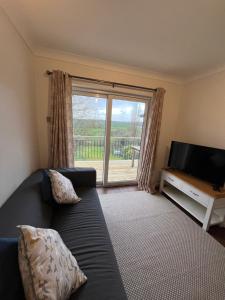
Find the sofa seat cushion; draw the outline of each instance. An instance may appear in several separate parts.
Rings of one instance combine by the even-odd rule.
[[[85,299],[100,300],[118,300],[127,299],[119,272],[114,253],[105,222],[98,196],[95,188],[78,188],[77,191],[78,195],[83,199],[75,205],[59,206],[61,207],[54,208],[54,215],[51,227],[58,231],[64,242],[76,258],[80,267],[88,278],[87,283],[81,287],[75,295],[72,295],[70,299],[76,299],[80,300]]]

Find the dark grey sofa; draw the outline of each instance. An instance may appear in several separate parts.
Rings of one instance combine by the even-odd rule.
[[[119,272],[113,249],[96,190],[96,171],[93,169],[64,169],[58,170],[71,180],[75,188],[77,193],[82,199],[77,205],[55,205],[48,202],[51,197],[50,183],[43,170],[39,170],[26,179],[0,209],[0,238],[18,237],[19,232],[16,226],[19,224],[26,224],[37,227],[52,228],[58,231],[67,246],[76,258],[81,268],[88,277],[87,283],[76,293],[71,296],[71,299],[75,299],[82,300],[86,299],[99,300],[120,300],[127,299]]]

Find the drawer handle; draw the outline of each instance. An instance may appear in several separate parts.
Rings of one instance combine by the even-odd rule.
[[[192,194],[199,197],[200,196],[196,193],[192,191],[190,191]]]
[[[174,179],[173,179],[169,177],[168,178],[170,181],[174,182]]]

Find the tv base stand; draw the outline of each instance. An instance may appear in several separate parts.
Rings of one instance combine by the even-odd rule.
[[[168,196],[180,206],[189,213],[202,223],[203,229],[207,231],[210,226],[224,223],[225,217],[225,189],[221,189],[221,191],[215,191],[211,185],[207,183],[186,174],[182,172],[170,169],[163,169],[162,173],[160,185],[160,192],[162,192]]]

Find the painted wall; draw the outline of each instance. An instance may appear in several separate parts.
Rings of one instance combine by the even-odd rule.
[[[178,140],[209,146],[223,148],[225,149],[225,71],[223,71],[207,77],[191,82],[185,86],[184,95],[181,105],[177,134]]]
[[[1,40],[0,55],[0,171],[0,206],[21,182],[26,177],[37,167],[46,167],[48,159],[47,134],[47,124],[46,120],[48,104],[48,78],[45,74],[46,70],[60,69],[79,76],[84,76],[130,84],[140,85],[154,88],[161,87],[166,89],[160,138],[157,156],[156,171],[157,176],[167,157],[169,146],[172,139],[218,147],[225,148],[224,130],[225,126],[225,87],[225,71],[189,83],[185,85],[159,76],[155,77],[143,72],[134,72],[127,68],[118,68],[110,67],[102,62],[97,64],[76,61],[63,55],[59,58],[52,55],[43,56],[38,53],[34,57],[17,32],[0,8],[0,36]],[[35,75],[35,84],[33,81]]]
[[[1,42],[0,51],[0,138],[0,207],[4,202],[23,180],[38,166],[37,143],[37,138],[35,125],[34,98],[33,61],[33,57],[25,44],[0,8],[0,38]]]
[[[130,84],[140,85],[154,88],[158,87],[162,87],[166,89],[166,93],[163,111],[163,115],[161,131],[158,151],[157,160],[157,168],[156,177],[158,172],[163,165],[166,157],[167,150],[171,140],[175,138],[179,108],[183,87],[182,85],[158,79],[153,79],[145,74],[130,72],[115,70],[110,70],[103,66],[100,67],[82,64],[57,59],[40,57],[36,57],[35,62],[36,97],[36,107],[38,130],[40,157],[41,167],[46,167],[48,159],[47,132],[47,126],[46,119],[48,107],[48,86],[49,82],[48,78],[45,74],[46,70],[60,69],[79,76],[84,76],[113,81]]]

